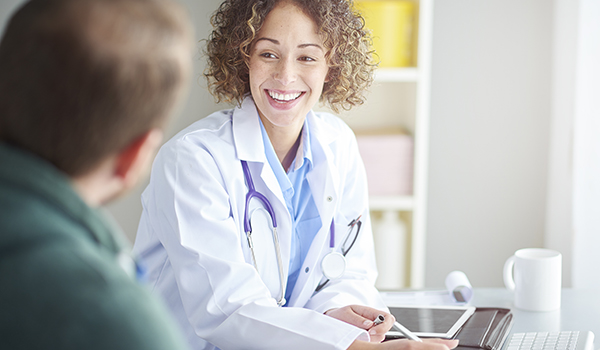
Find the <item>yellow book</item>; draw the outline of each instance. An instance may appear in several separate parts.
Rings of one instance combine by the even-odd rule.
[[[416,15],[417,6],[413,1],[395,0],[360,0],[355,2],[356,10],[360,12],[365,19],[366,27],[372,32],[373,40],[373,47],[375,51],[374,59],[376,62],[380,59],[380,67],[403,67],[414,66],[415,49]]]

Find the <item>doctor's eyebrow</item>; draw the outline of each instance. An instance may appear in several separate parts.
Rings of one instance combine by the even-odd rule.
[[[320,45],[313,43],[304,43],[306,44],[301,44],[297,46],[298,48],[315,47],[321,50],[321,51],[325,51],[324,50],[321,45]],[[273,43],[277,45],[280,45],[280,42],[278,40],[270,38],[262,37],[256,40],[255,44],[259,42],[260,41],[268,41]]]

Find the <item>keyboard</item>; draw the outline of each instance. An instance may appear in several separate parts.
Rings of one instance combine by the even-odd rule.
[[[506,350],[594,350],[593,346],[594,334],[589,331],[558,331],[554,332],[540,332],[518,333],[514,333],[507,345]]]

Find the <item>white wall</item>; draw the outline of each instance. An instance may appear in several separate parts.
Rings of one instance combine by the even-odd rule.
[[[574,113],[573,202],[574,247],[573,252],[573,286],[580,288],[600,288],[600,278],[598,271],[600,264],[600,255],[598,251],[600,247],[600,104],[600,20],[600,1],[594,0],[580,0],[577,54],[576,82],[575,87],[576,93]]]
[[[548,248],[560,251],[563,255],[563,286],[571,286],[572,251],[573,227],[572,211],[573,199],[573,127],[576,91],[575,86],[577,47],[578,18],[579,0],[554,0],[555,9],[554,13],[553,48],[553,67],[551,127],[550,134],[547,195],[545,245]]]
[[[502,264],[516,249],[543,245],[550,117],[552,17],[552,2],[545,0],[441,0],[435,2],[433,38],[433,45],[428,223],[426,275],[426,287],[442,287],[447,273],[455,269],[464,271],[475,287],[502,286]]]

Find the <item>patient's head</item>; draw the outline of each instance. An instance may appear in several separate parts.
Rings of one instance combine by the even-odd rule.
[[[34,153],[52,163],[69,176],[76,177],[91,171],[105,158],[121,151],[150,130],[163,127],[184,93],[190,69],[191,43],[192,30],[187,17],[180,7],[167,0],[32,0],[19,9],[10,20],[0,44],[0,140]]]

